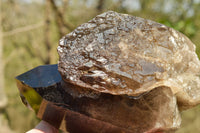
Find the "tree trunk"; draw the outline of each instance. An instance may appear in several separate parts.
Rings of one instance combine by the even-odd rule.
[[[45,26],[44,37],[45,45],[47,52],[47,56],[45,60],[44,64],[50,64],[51,56],[50,52],[51,50],[50,34],[50,20],[51,22],[50,18],[50,14],[51,2],[48,0],[46,0],[45,11],[46,9],[45,14]]]
[[[65,0],[61,1],[63,2],[62,10],[62,14],[64,14],[65,13],[69,3],[69,0]]]
[[[0,109],[4,108],[7,103],[7,99],[5,94],[4,91],[4,69],[3,54],[3,36],[2,23],[1,25],[2,20],[1,17],[2,19],[1,14],[2,16],[1,5],[2,7],[1,2],[1,0],[0,1]]]
[[[105,0],[99,0],[98,3],[97,8],[96,6],[98,13],[99,11],[99,13],[103,11],[103,7],[105,2]]]
[[[66,33],[66,29],[69,29],[67,30],[72,31],[74,29],[73,26],[74,25],[70,25],[72,24],[66,22],[64,19],[62,12],[60,11],[56,5],[55,1],[53,0],[47,0],[50,1],[52,8],[55,14],[56,23],[58,27],[60,36],[60,38],[64,36]]]

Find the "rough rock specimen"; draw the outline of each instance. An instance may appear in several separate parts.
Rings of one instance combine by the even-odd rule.
[[[171,109],[173,110],[170,115],[167,114],[172,120],[165,123],[173,123],[170,128],[179,127],[180,121],[176,120],[179,115],[174,107],[178,105],[179,110],[188,109],[200,103],[200,62],[195,52],[195,45],[184,35],[177,31],[162,24],[149,20],[124,14],[120,14],[112,11],[110,11],[97,16],[88,22],[81,25],[72,32],[61,39],[58,47],[59,59],[58,69],[64,81],[62,84],[63,87],[70,85],[74,87],[65,90],[76,98],[87,97],[97,99],[101,93],[105,93],[113,95],[127,96],[132,99],[137,99],[140,101],[143,96],[151,92],[156,88],[170,88],[173,95],[169,96],[172,99],[178,99],[168,103],[168,107],[159,111],[155,111],[161,118]],[[148,103],[148,107],[154,111],[153,104]],[[92,117],[96,119],[99,119],[97,115]],[[166,125],[162,125],[161,128],[166,128]],[[163,89],[163,93],[165,93],[165,89]],[[140,115],[145,114],[144,111]],[[104,117],[103,121],[107,121]],[[145,102],[140,105],[143,106]],[[157,125],[162,124],[158,122]],[[142,119],[140,121],[142,124]]]
[[[86,23],[79,26],[72,32],[61,39],[58,48],[58,52],[60,57],[59,62],[59,70],[64,80],[78,86],[80,86],[83,92],[89,89],[99,92],[109,93],[115,95],[121,95],[125,94],[131,96],[138,96],[159,86],[165,86],[170,87],[172,91],[178,98],[181,107],[186,108],[194,105],[200,102],[200,81],[199,77],[200,73],[200,62],[195,52],[195,46],[186,36],[175,30],[164,25],[148,20],[141,18],[109,11],[98,16]]]

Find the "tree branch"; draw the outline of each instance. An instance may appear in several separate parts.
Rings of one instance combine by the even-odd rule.
[[[74,29],[72,25],[68,23],[65,22],[63,15],[60,11],[56,5],[54,0],[49,0],[51,4],[53,10],[54,10],[56,18],[56,22],[58,26],[59,30],[60,36],[61,37],[66,34],[65,29],[66,28],[71,31]]]
[[[11,31],[5,32],[4,31],[3,37],[11,36],[22,32],[27,32],[27,31],[39,28],[44,25],[44,24],[43,20],[42,22],[39,22],[39,23],[26,26],[15,29]]]
[[[102,12],[103,11],[103,7],[105,2],[105,0],[99,0],[98,3],[98,4],[96,8],[98,12]]]
[[[49,0],[46,0],[45,11],[46,9],[45,16],[45,23],[44,38],[45,45],[47,52],[47,56],[45,60],[44,64],[50,64],[50,55],[51,57],[50,52],[51,48],[50,35],[50,21],[51,23],[50,16],[50,8],[51,4]]]

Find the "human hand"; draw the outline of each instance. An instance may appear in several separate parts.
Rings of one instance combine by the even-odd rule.
[[[25,133],[57,133],[60,131],[48,123],[42,120],[35,128]]]
[[[59,133],[59,130],[53,127],[53,126],[46,122],[42,120],[35,128],[25,133]],[[158,133],[164,133],[162,132],[155,132]],[[149,131],[148,133],[150,133]]]

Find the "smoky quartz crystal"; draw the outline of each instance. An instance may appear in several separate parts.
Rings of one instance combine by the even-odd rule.
[[[121,14],[113,11],[108,11],[79,26],[73,31],[62,38],[57,49],[59,56],[59,60],[58,65],[53,65],[38,67],[30,71],[16,77],[17,83],[23,102],[34,110],[39,118],[46,121],[57,128],[73,133],[162,133],[171,133],[180,127],[181,122],[180,111],[188,109],[193,107],[200,103],[200,62],[195,51],[195,45],[183,34],[171,28],[159,23],[149,20],[125,14]]]
[[[115,95],[126,95],[136,97],[146,93],[159,86],[165,86],[170,88],[174,95],[176,95],[180,109],[186,109],[192,107],[200,102],[200,62],[195,51],[195,46],[186,36],[179,32],[162,24],[149,20],[125,14],[122,14],[110,11],[97,16],[88,22],[81,25],[72,32],[61,39],[58,48],[59,58],[58,69],[62,76],[65,82],[75,85],[79,93],[76,95],[80,97],[82,96],[97,97],[99,92],[107,93]],[[75,95],[73,89],[69,91]]]

